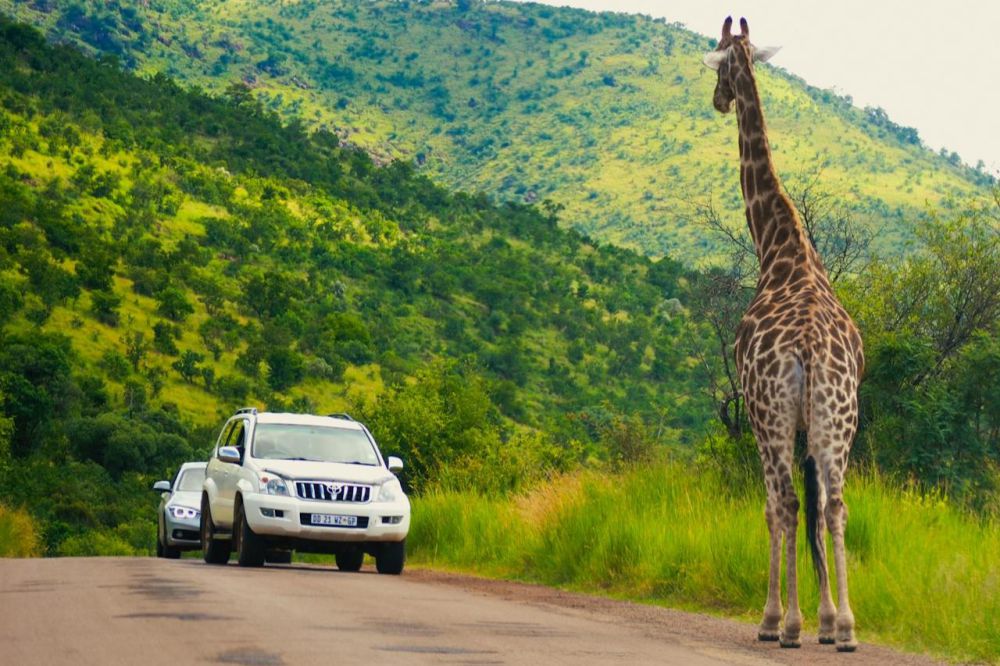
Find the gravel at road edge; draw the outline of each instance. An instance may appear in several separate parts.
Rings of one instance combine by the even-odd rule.
[[[508,600],[546,607],[568,613],[607,617],[609,621],[619,622],[623,619],[647,632],[650,637],[673,637],[677,642],[716,647],[745,654],[747,664],[770,662],[817,665],[874,664],[881,666],[928,666],[948,663],[922,655],[904,653],[886,647],[862,643],[854,654],[836,653],[834,646],[819,645],[815,634],[803,632],[801,649],[781,649],[777,643],[756,641],[756,625],[728,619],[572,592],[534,584],[484,578],[470,575],[412,567],[404,575],[412,581],[455,586],[476,594],[495,596]],[[858,632],[863,639],[863,625]]]

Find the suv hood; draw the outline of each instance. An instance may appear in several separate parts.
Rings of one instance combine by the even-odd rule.
[[[292,480],[309,479],[346,481],[364,484],[377,485],[395,477],[385,467],[377,466],[323,462],[257,459],[253,463],[262,471],[270,471],[286,479]]]

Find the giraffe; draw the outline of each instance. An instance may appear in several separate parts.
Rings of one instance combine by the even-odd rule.
[[[712,103],[721,114],[729,112],[735,100],[739,139],[740,177],[747,221],[761,269],[754,297],[737,329],[734,353],[747,410],[763,465],[767,497],[765,514],[770,536],[769,586],[757,639],[780,642],[781,647],[799,647],[802,616],[799,606],[795,552],[799,504],[792,478],[796,433],[805,432],[807,440],[804,462],[806,531],[819,584],[819,642],[846,652],[855,651],[854,617],[849,604],[845,539],[847,513],[842,494],[848,455],[858,424],[858,388],[864,365],[862,342],[858,329],[833,292],[827,273],[774,169],[752,62],[768,60],[778,49],[756,49],[750,42],[747,20],[741,19],[741,35],[732,35],[732,17],[725,20],[717,49],[705,55],[704,63],[719,73]],[[839,601],[833,603],[824,534],[828,528],[832,539]],[[785,543],[788,607],[782,619],[780,576],[782,536]]]

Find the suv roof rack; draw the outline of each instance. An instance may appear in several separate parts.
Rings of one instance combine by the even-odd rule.
[[[339,413],[332,413],[327,415],[328,417],[333,418],[337,418],[350,421],[356,421],[353,417],[346,413],[341,412]]]
[[[250,414],[255,415],[259,412],[256,407],[243,407],[236,410],[235,415],[244,414]]]

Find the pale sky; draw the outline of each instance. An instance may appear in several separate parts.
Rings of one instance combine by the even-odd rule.
[[[916,128],[925,144],[935,150],[945,147],[973,166],[982,159],[990,173],[997,175],[1000,167],[1000,0],[950,0],[943,2],[885,0],[535,0],[555,6],[567,5],[595,11],[613,11],[644,14],[682,23],[695,32],[718,38],[724,17],[747,17],[753,42],[759,46],[782,46],[771,62],[805,79],[809,84],[852,96],[857,106],[882,106],[895,123]]]

